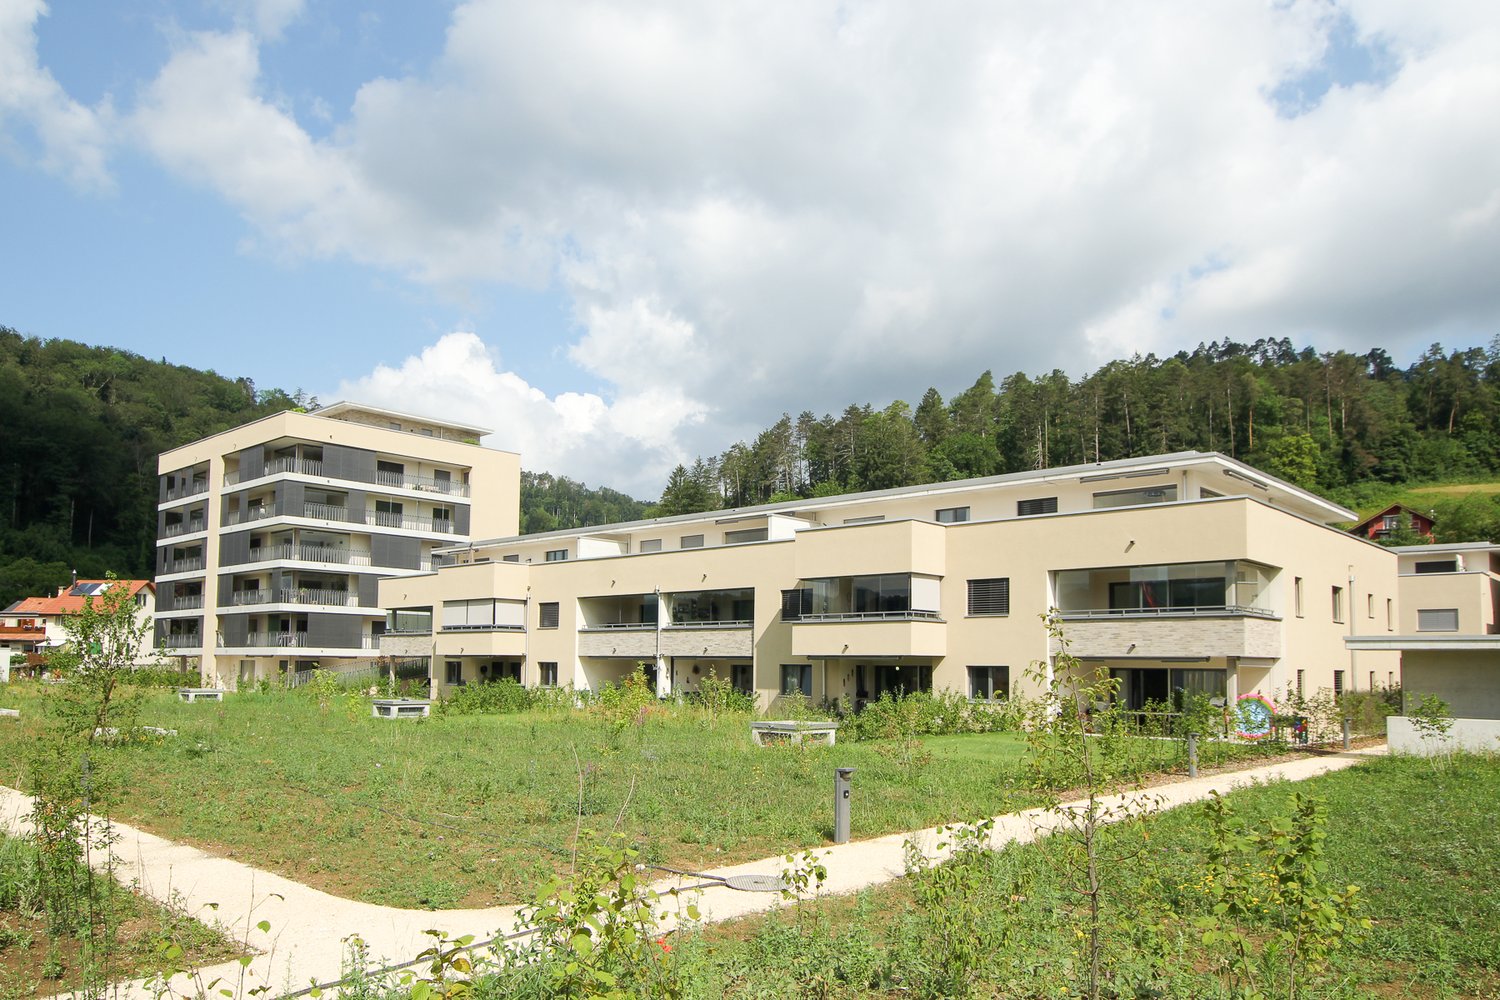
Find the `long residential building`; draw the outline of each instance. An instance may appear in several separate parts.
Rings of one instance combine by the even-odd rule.
[[[284,411],[166,452],[159,457],[156,644],[170,654],[198,659],[205,684],[229,687],[291,672],[374,658],[386,618],[377,598],[379,580],[432,568],[434,551],[468,539],[515,532],[518,527],[519,456],[478,446],[486,429],[350,403],[337,403],[310,413]]]
[[[1396,555],[1333,526],[1356,519],[1355,513],[1221,454],[1186,452],[1034,472],[812,499],[525,536],[506,534],[439,548],[432,572],[380,579],[377,593],[389,616],[380,649],[391,656],[430,656],[434,690],[510,677],[528,685],[596,689],[644,666],[660,694],[692,691],[709,675],[727,681],[768,705],[784,694],[861,704],[886,692],[940,689],[988,700],[1034,689],[1033,664],[1045,673],[1057,653],[1042,618],[1055,608],[1073,656],[1116,672],[1127,705],[1169,701],[1183,691],[1214,697],[1353,689],[1397,675],[1397,653],[1350,650],[1350,637],[1385,634],[1398,628]]]

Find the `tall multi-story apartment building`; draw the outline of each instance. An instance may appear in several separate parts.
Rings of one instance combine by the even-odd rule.
[[[379,595],[391,618],[381,648],[394,654],[431,656],[434,689],[510,677],[527,684],[598,688],[645,664],[659,692],[691,691],[710,673],[768,702],[785,693],[860,703],[895,690],[948,689],[988,700],[1026,689],[1028,668],[1052,663],[1056,650],[1041,619],[1056,608],[1073,655],[1116,672],[1123,697],[1132,708],[1188,690],[1213,697],[1356,688],[1364,675],[1398,670],[1394,653],[1349,650],[1349,637],[1391,628],[1397,594],[1396,555],[1332,526],[1356,519],[1354,513],[1220,454],[1188,452],[1035,472],[790,502],[527,536],[495,537],[441,549],[434,572],[380,581]]]
[[[340,401],[311,413],[282,412],[163,453],[159,458],[156,640],[170,654],[198,658],[205,683],[229,687],[286,672],[373,656],[386,619],[377,599],[378,580],[432,568],[434,550],[477,535],[512,534],[518,529],[519,459],[515,454],[478,447],[486,429]]]

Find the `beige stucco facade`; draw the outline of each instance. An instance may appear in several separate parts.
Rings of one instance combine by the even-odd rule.
[[[159,475],[156,644],[167,654],[197,659],[205,684],[228,687],[289,671],[375,658],[385,615],[377,600],[377,580],[429,568],[434,550],[478,536],[517,531],[519,511],[519,457],[477,445],[486,430],[347,402],[309,413],[283,411],[159,455]]]
[[[1352,513],[1219,455],[1186,453],[974,481],[804,501],[534,536],[487,539],[444,553],[453,562],[429,574],[381,581],[379,602],[389,609],[430,610],[434,689],[518,673],[522,683],[594,688],[648,664],[661,692],[692,690],[710,670],[770,704],[786,690],[857,703],[897,686],[971,692],[979,677],[1004,678],[1010,691],[1035,691],[1026,674],[1055,656],[1042,616],[1058,607],[1075,656],[1135,675],[1142,698],[1175,683],[1208,684],[1227,697],[1258,691],[1275,697],[1292,688],[1360,688],[1395,677],[1396,655],[1346,649],[1349,635],[1388,630],[1397,599],[1396,559],[1389,551],[1329,527]],[[496,609],[488,646],[472,624],[444,628],[444,615],[463,614],[462,602],[487,600],[524,604],[524,629]]]

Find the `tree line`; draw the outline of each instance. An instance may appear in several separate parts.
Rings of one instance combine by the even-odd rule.
[[[1499,336],[1488,347],[1448,351],[1436,343],[1407,368],[1398,367],[1383,348],[1365,352],[1297,350],[1287,338],[1214,342],[1164,358],[1149,355],[1111,362],[1075,381],[1059,369],[1038,377],[1017,372],[997,383],[989,370],[948,401],[933,387],[923,393],[915,408],[900,399],[879,410],[868,404],[850,404],[838,415],[786,414],[751,440],[672,471],[656,512],[675,514],[1191,450],[1219,451],[1327,496],[1356,497],[1363,485],[1480,476],[1500,471],[1500,341]]]

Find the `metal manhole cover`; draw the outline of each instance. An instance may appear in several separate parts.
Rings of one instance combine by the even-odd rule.
[[[742,875],[730,876],[723,879],[724,885],[737,890],[755,892],[781,892],[787,888],[784,882],[777,876],[751,874],[753,875]]]

